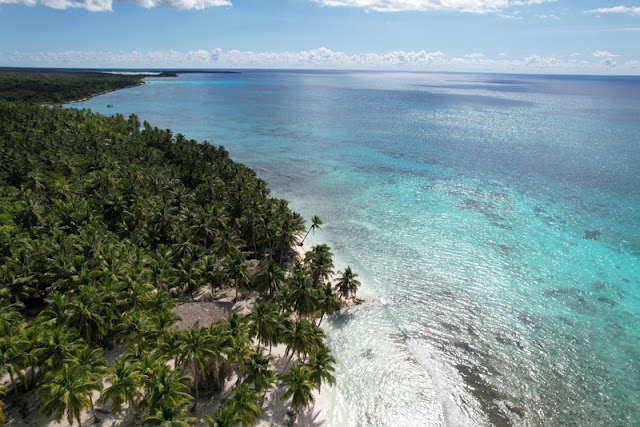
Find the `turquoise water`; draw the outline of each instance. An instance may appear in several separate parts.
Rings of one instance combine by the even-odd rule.
[[[135,113],[154,125],[227,147],[233,158],[254,168],[278,196],[286,198],[307,218],[318,214],[326,224],[309,243],[326,242],[333,248],[338,269],[350,264],[363,278],[365,303],[328,321],[330,345],[339,356],[336,387],[327,396],[332,400],[327,425],[635,425],[640,416],[640,78],[569,77],[414,73],[246,71],[235,75],[182,75],[176,79],[148,79],[146,85],[104,95],[74,106],[105,113]]]

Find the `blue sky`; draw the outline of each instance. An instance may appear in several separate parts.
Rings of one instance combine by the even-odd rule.
[[[517,72],[591,74],[640,74],[640,1],[544,0],[126,0],[0,0],[0,66],[239,68],[307,68]]]

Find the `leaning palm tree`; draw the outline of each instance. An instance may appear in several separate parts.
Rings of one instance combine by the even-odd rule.
[[[324,224],[323,223],[321,219],[316,215],[314,215],[311,220],[312,221],[312,225],[310,227],[302,240],[299,244],[301,247],[303,244],[310,231],[311,232],[313,229],[315,233],[316,228],[320,230],[320,225]]]
[[[313,403],[314,399],[312,392],[315,387],[311,377],[311,371],[309,367],[305,365],[294,365],[289,371],[281,375],[281,379],[287,386],[285,393],[281,396],[281,400],[285,401],[290,398],[292,398],[291,408],[293,413],[292,424],[294,423],[299,411]]]
[[[337,283],[338,290],[343,297],[344,298],[348,298],[350,295],[355,297],[357,290],[360,285],[360,283],[356,278],[358,275],[352,271],[350,267],[346,267],[344,272],[337,273],[341,275]]]
[[[50,416],[54,414],[57,422],[60,422],[66,413],[66,417],[69,424],[73,424],[75,418],[81,427],[81,412],[87,409],[93,409],[92,396],[93,392],[101,390],[102,386],[101,380],[96,376],[91,374],[86,367],[77,363],[65,363],[59,370],[53,371],[49,371],[46,376],[47,382],[38,389],[38,393],[44,395],[44,403],[41,408],[41,412],[46,416]]]

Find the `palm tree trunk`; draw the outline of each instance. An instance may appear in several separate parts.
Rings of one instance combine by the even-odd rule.
[[[286,369],[291,361],[294,355],[294,353],[292,352],[283,369],[281,373],[283,373],[287,370]]]
[[[302,246],[304,242],[304,241],[312,229],[314,227],[310,227],[309,229],[302,240],[299,244],[299,246]]]
[[[320,325],[323,319],[325,313],[323,310],[322,312],[317,326],[320,327]]]
[[[94,415],[94,421],[95,423],[99,423],[101,421],[98,417],[96,413],[95,406],[93,403],[92,397],[90,397],[90,401],[93,417]]]
[[[192,408],[191,409],[192,412],[195,412],[197,407],[199,398],[198,383],[198,372],[194,361],[194,374],[195,394],[195,402]]]

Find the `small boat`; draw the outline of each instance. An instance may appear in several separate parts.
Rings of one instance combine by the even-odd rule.
[[[113,106],[113,104],[107,104],[107,108],[112,108]]]

